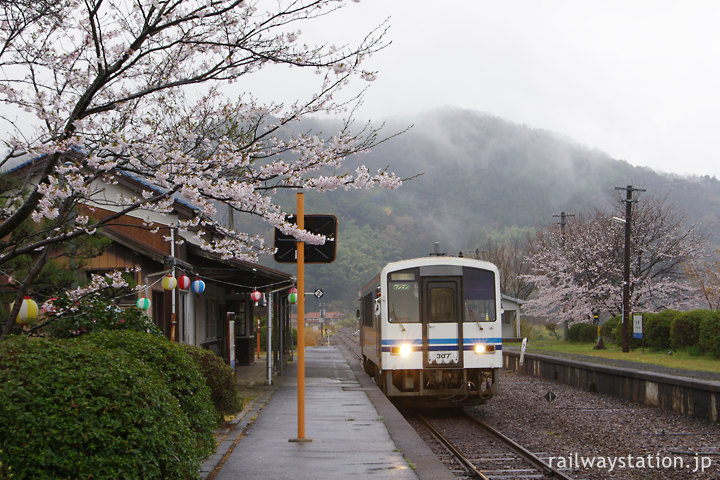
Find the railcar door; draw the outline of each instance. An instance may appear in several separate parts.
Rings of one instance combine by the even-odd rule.
[[[462,338],[461,325],[462,319],[461,296],[461,280],[457,278],[451,278],[432,277],[422,279],[423,303],[423,341],[424,367],[462,367]]]

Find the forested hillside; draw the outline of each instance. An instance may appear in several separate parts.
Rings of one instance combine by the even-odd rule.
[[[322,287],[332,308],[354,311],[357,292],[388,261],[425,255],[432,252],[434,242],[440,242],[442,251],[452,255],[473,250],[487,237],[499,237],[558,221],[552,216],[562,211],[578,213],[613,202],[618,197],[614,187],[629,185],[645,188],[657,196],[665,196],[687,214],[687,222],[699,223],[707,230],[714,244],[720,245],[720,182],[711,177],[685,178],[658,173],[646,168],[633,167],[625,161],[613,159],[598,150],[592,150],[551,132],[529,128],[480,113],[458,109],[444,109],[428,112],[415,118],[389,119],[385,131],[391,133],[413,125],[409,131],[377,147],[347,164],[365,164],[374,169],[386,167],[404,177],[420,176],[408,181],[397,191],[337,192],[306,195],[306,213],[324,213],[337,215],[339,222],[338,255],[333,265],[308,265],[306,284],[309,290]],[[289,271],[292,267],[277,265],[269,257],[263,263]],[[294,196],[287,196],[288,211],[294,211]],[[322,122],[316,121],[313,127],[322,130]],[[311,301],[307,309],[317,308]]]

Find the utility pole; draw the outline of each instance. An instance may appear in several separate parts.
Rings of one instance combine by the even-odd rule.
[[[559,214],[553,214],[553,217],[560,218],[559,224],[561,228],[561,242],[564,249],[565,243],[565,227],[567,223],[567,217],[574,217],[574,214],[568,214],[563,211]],[[568,320],[566,319],[562,322],[563,330],[563,339],[567,341],[568,331]],[[563,317],[565,312],[565,307],[563,307]]]
[[[621,333],[622,331],[622,351],[626,353],[629,352],[629,340],[628,336],[630,317],[630,268],[631,244],[632,204],[638,200],[633,200],[633,191],[645,192],[645,189],[633,188],[631,184],[624,187],[615,187],[616,190],[626,190],[626,197],[623,201],[626,205],[625,227],[624,252],[623,287],[623,319]]]
[[[558,218],[559,216],[560,220],[559,224],[561,228],[561,235],[564,239],[565,235],[565,227],[567,223],[567,217],[573,217],[576,215],[572,214],[567,214],[564,211],[559,214],[553,214],[553,217]]]

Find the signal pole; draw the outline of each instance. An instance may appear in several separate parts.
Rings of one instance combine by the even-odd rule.
[[[622,334],[622,351],[625,353],[629,352],[629,341],[628,337],[630,317],[630,267],[631,245],[632,204],[638,200],[633,200],[633,192],[637,191],[645,193],[646,189],[633,188],[631,184],[624,187],[615,187],[616,190],[626,190],[626,197],[623,201],[626,205],[625,227],[624,252],[623,287],[623,319],[621,332]]]

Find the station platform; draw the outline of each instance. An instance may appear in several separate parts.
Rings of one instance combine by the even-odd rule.
[[[267,385],[264,359],[249,367],[239,367],[238,378],[241,389],[253,389],[257,396],[238,417],[238,421],[219,439],[218,452],[203,465],[200,478],[212,480],[271,479],[313,480],[323,478],[431,479],[450,479],[454,477],[425,444],[395,408],[363,371],[357,361],[346,358],[347,353],[337,347],[307,347],[305,358],[305,441],[298,441],[297,398],[297,366],[295,362],[286,367],[282,376],[273,376],[273,385]]]

